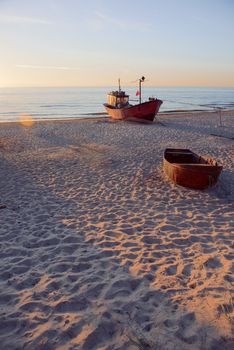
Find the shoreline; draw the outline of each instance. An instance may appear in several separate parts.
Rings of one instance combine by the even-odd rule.
[[[152,349],[157,345],[164,349],[197,350],[203,348],[228,350],[233,347],[233,291],[233,247],[234,185],[233,140],[228,137],[234,136],[234,111],[230,111],[223,116],[221,126],[218,115],[199,113],[168,116],[156,115],[157,120],[151,124],[112,121],[107,117],[62,120],[44,120],[25,125],[18,122],[1,123],[0,134],[0,230],[1,244],[0,267],[0,303],[2,314],[0,340],[3,347],[8,349],[21,348],[27,350],[37,349],[64,350],[76,349],[83,350],[137,350],[140,345]],[[223,170],[216,186],[204,191],[196,191],[174,185],[164,174],[162,165],[164,149],[168,147],[188,148],[201,155],[207,154],[223,166]]]
[[[107,113],[103,112],[99,112],[101,113],[90,113],[86,114],[82,117],[74,118],[70,118],[52,119],[47,118],[45,119],[36,119],[32,118],[28,119],[24,119],[16,121],[4,121],[0,120],[0,125],[23,124],[21,123],[28,120],[33,123],[50,122],[66,122],[93,121],[98,121],[109,120],[115,122],[109,117]],[[185,110],[179,111],[181,110],[175,111],[176,110],[170,111],[160,112],[157,114],[153,123],[157,120],[157,117],[175,117],[173,118],[184,116],[184,117],[191,116],[201,116],[199,115],[207,116],[219,114],[221,112],[222,117],[223,116],[230,115],[234,115],[234,109],[218,109],[209,111],[201,110]],[[90,117],[87,116],[90,115]]]

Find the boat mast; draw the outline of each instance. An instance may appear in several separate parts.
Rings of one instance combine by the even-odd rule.
[[[139,104],[141,104],[141,83],[144,82],[145,78],[143,75],[139,80]]]
[[[119,77],[118,82],[119,88],[119,92],[121,92],[120,79]]]

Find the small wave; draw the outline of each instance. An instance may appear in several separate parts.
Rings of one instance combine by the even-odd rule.
[[[18,115],[21,113],[17,112],[0,112],[0,115]]]
[[[38,107],[43,108],[76,108],[80,107],[80,104],[52,104],[50,105],[41,105]]]
[[[215,103],[203,104],[201,106],[212,108],[234,108],[234,102],[230,102],[224,103],[219,102]]]
[[[79,115],[92,115],[90,116],[95,115],[106,115],[109,113],[103,112],[95,112],[91,113],[83,113]]]

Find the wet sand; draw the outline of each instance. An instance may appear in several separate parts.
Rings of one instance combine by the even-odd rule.
[[[217,113],[160,114],[152,125],[126,122],[114,122],[106,118],[31,123],[27,126],[19,123],[2,123],[0,129],[0,262],[0,306],[1,318],[0,341],[3,349],[12,350],[73,350],[196,349],[230,349],[234,346],[233,335],[233,293],[234,171],[233,167],[234,151],[234,111],[223,112],[221,122]],[[166,147],[188,148],[201,155],[209,155],[223,165],[223,171],[216,186],[204,191],[195,191],[174,185],[165,175],[162,168],[163,152]]]

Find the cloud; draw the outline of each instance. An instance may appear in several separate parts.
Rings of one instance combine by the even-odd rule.
[[[25,65],[17,64],[15,65],[17,68],[30,69],[41,69],[58,70],[70,70],[74,71],[75,70],[79,70],[79,68],[75,68],[63,66],[52,66],[36,65]]]
[[[96,20],[98,20],[100,24],[101,25],[111,25],[118,28],[118,29],[127,30],[143,31],[147,31],[150,30],[151,26],[151,24],[142,22],[127,20],[120,19],[112,17],[108,15],[98,11],[95,12]]]
[[[0,14],[0,22],[8,23],[23,24],[53,24],[53,22],[48,20],[38,18],[28,17],[18,16],[12,15]]]

